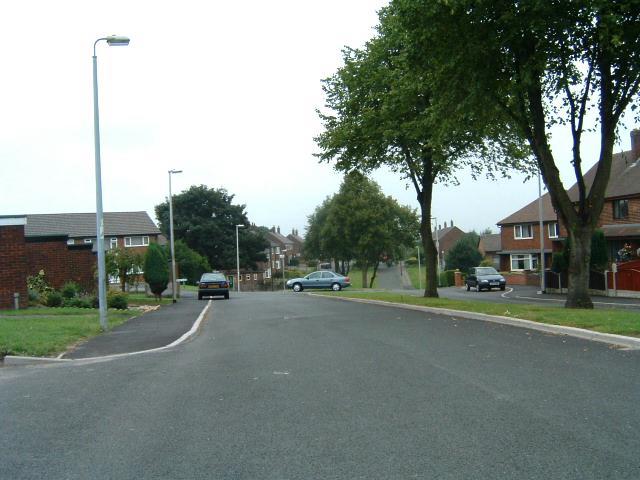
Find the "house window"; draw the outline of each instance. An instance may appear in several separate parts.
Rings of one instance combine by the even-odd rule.
[[[149,237],[147,236],[135,236],[131,237],[125,237],[125,247],[133,247],[148,246],[149,244]]]
[[[251,280],[251,276],[250,274],[246,274],[246,280],[249,281]]]
[[[277,260],[275,262],[275,269],[278,270],[280,269],[280,262],[281,261]]]
[[[85,240],[84,238],[84,243],[87,244],[92,244],[94,240],[95,239],[90,238],[86,238]]]
[[[114,249],[117,248],[117,238],[111,238],[110,241],[110,249]]]
[[[67,245],[74,245],[75,241],[74,243],[74,239],[68,239],[67,241]]]
[[[266,270],[264,273],[264,278],[270,278],[270,270]]]
[[[526,270],[535,270],[537,267],[537,256],[532,254],[511,254],[511,271]]]
[[[533,239],[533,229],[531,224],[523,224],[521,225],[514,225],[514,239]]]
[[[276,254],[280,254],[280,248],[279,246],[275,248],[275,252]]]
[[[253,276],[253,280],[256,281],[258,280],[258,276],[257,273],[254,273]]]
[[[548,224],[548,234],[549,238],[558,238],[559,236],[559,227],[557,222],[552,222]]]
[[[628,218],[628,205],[629,201],[626,199],[621,200],[613,200],[613,219],[624,219]]]

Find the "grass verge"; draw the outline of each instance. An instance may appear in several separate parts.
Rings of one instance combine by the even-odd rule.
[[[53,356],[66,350],[68,346],[101,333],[98,310],[78,308],[49,308],[42,307],[16,311],[0,311],[0,358],[6,355],[46,356]],[[108,310],[108,317],[109,329],[114,327],[137,315],[138,312],[126,310]]]
[[[605,309],[583,310],[519,304],[498,304],[437,298],[427,298],[388,292],[342,292],[323,293],[329,295],[376,300],[405,304],[481,313],[528,320],[548,324],[567,326],[587,329],[603,333],[609,333],[629,336],[640,337],[640,312],[619,309]]]
[[[172,297],[162,297],[159,303],[156,298],[152,296],[149,296],[144,293],[138,292],[140,293],[127,293],[128,304],[132,306],[149,305],[153,306],[156,305],[163,305],[172,303]]]

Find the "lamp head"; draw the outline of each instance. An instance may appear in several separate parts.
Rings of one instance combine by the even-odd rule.
[[[130,42],[130,41],[129,37],[115,35],[111,35],[106,37],[106,40],[109,46],[128,46]]]
[[[175,174],[182,173],[182,170],[169,170],[169,174]]]

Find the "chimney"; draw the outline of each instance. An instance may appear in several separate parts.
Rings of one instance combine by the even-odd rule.
[[[272,225],[271,232],[275,233],[276,230],[274,225],[273,227]]]
[[[277,233],[280,234],[280,228],[278,225],[277,229]]]
[[[630,132],[631,139],[632,159],[633,161],[637,160],[640,156],[640,129],[635,129]]]
[[[450,225],[450,227],[453,227],[454,226],[453,221],[454,220],[451,220]]]
[[[445,220],[444,225],[445,230],[447,227],[447,223]]]

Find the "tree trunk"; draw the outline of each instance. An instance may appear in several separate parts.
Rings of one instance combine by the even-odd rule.
[[[588,308],[592,310],[593,306],[588,289],[590,272],[591,238],[592,240],[593,229],[588,227],[580,227],[569,230],[570,247],[569,270],[569,287],[565,307],[570,308]]]
[[[368,263],[364,262],[366,263],[362,263],[362,284],[363,288],[367,288],[368,282]]]
[[[374,267],[373,274],[370,281],[369,288],[373,288],[373,284],[375,280],[379,264],[379,262],[375,262]]]
[[[429,167],[432,162],[423,161],[423,168],[424,172],[421,181],[421,190],[418,195],[421,213],[421,220],[420,229],[425,261],[425,286],[424,297],[430,297],[435,298],[439,297],[437,289],[438,285],[437,270],[437,251],[431,229],[431,209],[433,186],[432,170]]]

